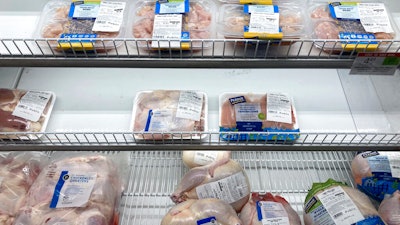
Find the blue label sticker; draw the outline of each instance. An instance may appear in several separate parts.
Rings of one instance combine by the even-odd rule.
[[[351,3],[343,4],[339,2],[334,2],[329,4],[329,11],[331,15],[332,18],[335,19],[342,20],[340,19],[351,20],[360,20],[360,18],[358,10],[358,5],[356,4]]]
[[[265,128],[261,131],[259,132],[269,132],[278,133],[276,134],[268,134],[260,133],[248,134],[246,133],[234,134],[234,132],[238,132],[238,128],[236,127],[234,128],[220,127],[220,133],[221,131],[220,137],[222,140],[229,141],[246,141],[250,140],[259,141],[283,141],[287,142],[289,141],[293,141],[299,138],[300,136],[300,129],[292,129],[288,130],[272,128]],[[285,132],[285,134],[279,134],[279,132]],[[233,132],[229,134],[224,133],[225,132]]]
[[[91,42],[95,41],[90,39],[98,38],[97,37],[97,34],[84,34],[64,33],[62,34],[61,34],[60,38],[65,39],[76,39],[74,40],[61,40],[58,42]],[[75,40],[78,39],[84,39],[82,38],[86,39],[89,38],[89,40]]]
[[[361,185],[357,185],[358,189],[365,193],[376,200],[381,201],[383,200],[386,194],[393,194],[395,191],[400,190],[400,178],[388,177],[380,177],[375,176],[371,177],[367,177],[362,179],[362,181]]]
[[[69,179],[68,171],[62,171],[60,175],[59,179],[55,187],[55,188],[52,199],[50,203],[50,208],[56,208],[57,204],[59,200],[61,190],[65,182],[65,181]]]
[[[369,41],[371,40],[375,40],[376,38],[374,34],[364,33],[345,32],[339,32],[339,39],[348,40],[358,40],[356,41],[344,42],[344,44],[376,44],[379,42],[375,41]],[[370,40],[368,41],[362,41],[364,40]]]
[[[190,9],[190,7],[189,0],[183,0],[181,1],[156,1],[155,8],[155,14],[174,14],[172,13],[180,14],[189,13]]]
[[[379,216],[370,216],[363,220],[355,223],[351,225],[385,225],[385,224]]]
[[[203,219],[197,221],[197,225],[213,225],[218,223],[216,223],[217,221],[215,217],[214,217],[211,217]]]
[[[260,201],[257,201],[256,204],[257,213],[258,217],[258,219],[260,222],[263,218],[262,219],[261,205]]]
[[[190,37],[190,32],[186,31],[182,32],[182,33],[181,37],[182,41],[189,41]]]
[[[243,11],[245,14],[249,14],[253,12],[257,12],[274,13],[278,13],[279,11],[279,7],[276,5],[252,5],[246,4],[244,5],[243,6]]]
[[[153,111],[151,108],[148,113],[148,115],[145,128],[144,131],[149,131],[149,130],[151,119],[153,115]]]
[[[255,131],[262,131],[262,122],[239,122],[238,120],[237,125],[237,130],[240,131],[244,131],[248,132]]]

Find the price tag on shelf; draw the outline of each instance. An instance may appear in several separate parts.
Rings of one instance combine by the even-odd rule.
[[[358,53],[358,54],[354,62],[350,71],[350,74],[365,75],[394,75],[396,71],[400,64],[400,53]]]

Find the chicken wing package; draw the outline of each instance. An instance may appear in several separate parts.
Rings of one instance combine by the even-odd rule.
[[[33,182],[34,182],[41,171],[48,163],[48,156],[42,153],[30,151],[32,152],[17,152],[5,153],[7,152],[0,153],[0,224],[5,225],[12,225],[14,221],[18,211],[23,207],[27,193]]]
[[[220,107],[219,124],[222,139],[227,141],[234,140],[242,141],[249,140],[284,141],[293,141],[297,139],[300,131],[297,122],[297,118],[293,100],[289,95],[282,93],[275,93],[271,92],[266,94],[256,93],[224,93],[220,95],[219,102]],[[239,134],[233,134],[236,132],[242,132]],[[270,132],[274,134],[264,133]]]
[[[243,225],[263,225],[267,224],[298,225],[302,224],[299,216],[297,213],[284,198],[278,195],[274,195],[270,193],[262,194],[256,193],[252,193],[251,197],[248,203],[245,205],[240,213],[240,218],[243,222]]]
[[[382,2],[363,1],[355,2],[346,1],[334,2],[313,1],[309,10],[312,27],[312,38],[317,39],[322,39],[329,42],[316,42],[316,46],[328,52],[337,53],[349,51],[373,51],[386,46],[391,42],[382,42],[379,40],[396,39],[398,30],[389,11]],[[336,38],[344,41],[342,42],[336,42]]]
[[[305,213],[304,218],[305,225],[318,225],[322,224],[327,225],[342,225],[346,224],[359,225],[371,224],[378,225],[385,225],[371,201],[364,193],[341,182],[336,181],[332,179],[328,179],[325,183],[314,183],[308,193],[305,200],[304,209]]]
[[[222,5],[219,12],[218,31],[219,36],[229,39],[253,38],[262,39],[298,39],[303,38],[307,35],[304,24],[305,18],[304,19],[305,13],[302,6],[293,2],[282,2],[276,5],[249,5],[227,4]]]
[[[0,88],[0,132],[44,132],[46,128],[56,97],[54,93],[49,91],[25,90]],[[29,134],[25,135],[0,135],[0,138],[9,139],[38,139],[40,135]]]
[[[351,167],[352,175],[356,182],[358,188],[365,193],[376,200],[382,201],[387,194],[393,194],[396,190],[400,190],[400,152],[387,152],[367,151],[365,152],[361,152],[355,156],[352,162]]]
[[[202,92],[189,90],[155,90],[153,91],[144,91],[137,93],[134,101],[131,126],[132,131],[139,134],[135,134],[135,138],[141,140],[146,139],[155,140],[178,139],[201,139],[205,137],[204,132],[208,130],[207,119],[207,106],[208,102],[206,94]]]
[[[209,198],[196,200],[192,199],[178,204],[170,209],[166,215],[162,218],[161,225],[183,225],[181,224],[190,225],[242,225],[242,221],[238,217],[236,211],[226,202],[219,199]]]
[[[388,225],[396,225],[400,224],[400,191],[398,190],[391,195],[386,196],[386,197],[381,203],[378,210],[379,214],[382,218],[387,224]]]
[[[100,51],[115,49],[121,42],[102,39],[123,38],[125,34],[127,17],[126,9],[128,2],[124,0],[50,0],[45,6],[43,10],[36,30],[34,34],[34,38],[56,38],[59,40],[53,41],[49,41],[49,44],[40,42],[44,47],[49,45],[53,48],[59,50],[70,50],[79,51],[84,50],[89,51],[93,50]]]
[[[163,3],[159,3],[163,1],[138,1],[135,7],[132,9],[130,21],[132,22],[128,27],[127,33],[129,38],[153,39],[153,41],[137,41],[137,46],[145,50],[197,50],[206,49],[212,47],[212,40],[206,40],[215,38],[216,6],[213,1],[203,0],[180,0]]]
[[[120,174],[117,165],[112,161],[113,157],[100,154],[91,153],[83,154],[82,152],[78,154],[70,153],[63,153],[52,155],[53,161],[46,167],[41,172],[31,187],[27,195],[25,207],[21,209],[14,224],[23,225],[64,224],[91,224],[114,225],[118,224],[119,215],[118,210],[120,198],[123,190],[123,186]],[[121,158],[118,162],[120,166],[124,163]]]
[[[182,152],[182,159],[184,164],[190,169],[196,167],[207,165],[219,160],[227,160],[231,158],[231,151],[195,151],[187,150]]]

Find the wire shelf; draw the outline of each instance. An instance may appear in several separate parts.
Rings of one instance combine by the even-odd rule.
[[[232,153],[232,158],[241,164],[249,178],[251,191],[263,193],[269,192],[283,196],[291,205],[298,214],[302,217],[303,213],[303,204],[306,194],[314,182],[324,182],[330,178],[344,182],[353,187],[354,185],[350,170],[350,163],[354,156],[354,152],[345,152],[341,151],[331,152],[303,152],[299,151],[295,152],[276,152],[268,151],[264,152],[242,151],[238,151]],[[153,152],[131,152],[131,160],[128,189],[125,193],[121,202],[121,213],[120,224],[133,224],[150,225],[159,224],[162,218],[174,204],[169,197],[176,187],[178,183],[188,169],[183,165],[182,160],[181,152],[175,151]]]

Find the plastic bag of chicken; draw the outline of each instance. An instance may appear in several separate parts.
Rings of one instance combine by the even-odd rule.
[[[23,225],[64,224],[74,225],[83,224],[91,224],[114,225],[118,224],[119,218],[118,208],[123,188],[124,190],[118,166],[126,165],[123,160],[125,157],[116,158],[120,155],[108,155],[93,153],[55,153],[50,164],[45,167],[31,187],[27,195],[25,206],[20,210],[16,220],[16,224]],[[118,159],[119,165],[113,162]]]
[[[398,190],[391,195],[387,195],[387,196],[381,203],[378,210],[379,214],[382,218],[387,224],[388,225],[399,225],[400,223],[400,191]]]
[[[9,225],[13,224],[16,215],[18,211],[24,204],[26,196],[33,182],[34,182],[41,171],[48,163],[48,157],[46,154],[38,152],[14,152],[8,153],[4,152],[0,154],[0,224],[5,225]]]

